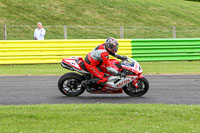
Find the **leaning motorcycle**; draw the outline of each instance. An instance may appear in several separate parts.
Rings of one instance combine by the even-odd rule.
[[[118,60],[114,59],[110,59],[110,65],[118,71],[122,71],[126,73],[128,75],[125,77],[115,76],[110,74],[106,69],[106,66],[102,65],[101,70],[109,75],[108,80],[104,85],[91,85],[89,90],[86,90],[81,84],[82,80],[87,80],[95,77],[87,71],[86,67],[85,67],[83,59],[80,57],[73,57],[69,58],[66,58],[62,60],[61,65],[63,68],[73,71],[77,71],[75,72],[69,72],[61,76],[58,82],[58,87],[61,93],[67,96],[73,97],[81,95],[85,90],[93,94],[112,94],[121,93],[125,92],[128,95],[134,97],[139,97],[145,94],[146,94],[149,89],[149,83],[147,79],[142,75],[143,70],[142,69],[138,62],[131,58],[129,58],[121,63]]]

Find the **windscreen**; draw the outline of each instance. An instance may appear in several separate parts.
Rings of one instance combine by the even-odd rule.
[[[134,67],[135,66],[135,62],[134,61],[132,62],[128,62],[126,61],[121,64],[124,65],[128,67]]]

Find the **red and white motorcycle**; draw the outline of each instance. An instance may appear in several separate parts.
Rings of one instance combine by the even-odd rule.
[[[121,63],[118,60],[114,59],[110,59],[111,64],[110,65],[118,71],[122,71],[126,72],[127,76],[126,77],[114,76],[107,72],[106,68],[103,64],[101,67],[101,70],[109,75],[108,80],[105,84],[106,85],[99,86],[101,85],[93,85],[90,87],[90,91],[86,90],[90,93],[97,94],[102,94],[123,93],[123,91],[130,96],[134,97],[138,97],[143,95],[148,92],[149,87],[149,83],[147,79],[142,75],[142,69],[138,62],[131,58],[129,58]],[[81,84],[82,80],[87,80],[95,77],[87,71],[86,67],[85,67],[83,59],[80,57],[73,57],[69,58],[66,58],[62,60],[61,65],[62,67],[72,71],[77,71],[75,72],[69,72],[60,77],[59,81],[58,82],[58,87],[59,89],[64,95],[73,97],[81,95],[85,90],[85,89]]]

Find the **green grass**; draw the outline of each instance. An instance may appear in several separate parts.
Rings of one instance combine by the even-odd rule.
[[[162,62],[141,62],[140,64],[142,67],[145,75],[146,74],[200,74],[200,61],[166,61]]]
[[[200,61],[167,61],[163,62],[139,62],[142,67],[145,75],[146,74],[200,74]],[[70,71],[63,68],[62,68],[60,64],[37,64],[35,65],[0,65],[0,75],[60,75]]]
[[[66,132],[73,133],[115,133],[156,133],[198,133],[200,130],[200,106],[196,105],[182,105],[142,104],[70,104],[66,105],[34,105],[12,106],[0,106],[0,129],[1,133],[62,133]]]
[[[55,0],[34,0],[30,1],[26,0],[0,0],[0,25],[6,24],[9,25],[36,25],[36,22],[40,21],[43,22],[44,26],[49,25],[58,25],[83,26],[89,25],[90,26],[119,26],[123,24],[125,27],[124,32],[125,38],[131,38],[172,37],[172,26],[182,26],[177,28],[177,30],[184,28],[191,27],[199,27],[200,17],[200,2],[189,1],[185,0],[66,0],[57,0],[55,3]],[[104,38],[108,36],[119,38],[119,27],[115,28],[115,31],[111,30],[93,29],[93,30],[85,28],[78,29],[68,27],[68,38]],[[8,39],[33,39],[33,31],[35,27],[29,27],[25,28],[17,27],[19,28],[8,27]],[[47,30],[46,39],[63,38],[63,27],[46,27]],[[190,32],[177,32],[177,37],[193,37],[194,33],[197,38],[200,33],[199,31],[195,33],[194,31]],[[141,29],[133,28],[131,31],[130,28],[125,26],[157,26],[161,27],[164,26],[164,30],[170,30],[168,31],[162,31],[154,27],[147,29]],[[3,34],[0,34],[0,38],[3,39]],[[108,27],[104,29],[110,29]]]

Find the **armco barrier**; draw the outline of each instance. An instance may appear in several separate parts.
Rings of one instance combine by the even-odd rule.
[[[0,64],[25,64],[46,63],[57,63],[61,62],[61,59],[66,58],[73,56],[78,56],[85,57],[87,53],[88,53],[93,49],[100,44],[104,43],[104,39],[100,40],[94,39],[96,40],[62,40],[34,41],[36,40],[30,41],[0,41]],[[131,45],[131,40],[119,40],[120,45],[120,49],[119,54],[121,54],[126,55],[131,57],[132,56]]]
[[[159,61],[178,60],[200,60],[200,39],[198,38],[196,39],[158,39],[132,40],[132,50],[133,58],[139,61]]]
[[[97,39],[93,40],[52,40],[38,41],[32,40],[34,41],[0,41],[0,64],[23,64],[46,63],[59,63],[62,58],[67,58],[73,56],[78,56],[85,57],[86,54],[93,49],[98,45],[104,42],[104,39]],[[176,60],[200,60],[200,39],[141,39],[131,40],[129,39],[125,39],[123,40],[119,40],[120,45],[118,54],[125,55],[133,58],[139,61],[153,61]]]

